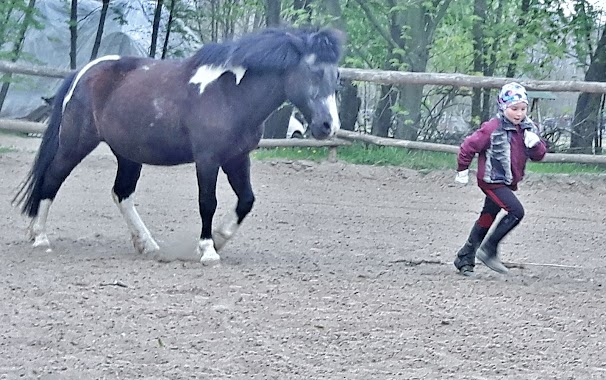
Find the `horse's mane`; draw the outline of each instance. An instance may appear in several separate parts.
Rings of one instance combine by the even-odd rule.
[[[206,65],[235,67],[239,66],[248,70],[261,71],[283,71],[293,66],[298,65],[303,57],[313,54],[316,58],[316,62],[337,64],[342,55],[343,33],[334,29],[314,29],[308,28],[304,29],[288,28],[269,28],[262,31],[246,35],[237,40],[221,43],[213,43],[205,45],[192,58],[196,67]]]

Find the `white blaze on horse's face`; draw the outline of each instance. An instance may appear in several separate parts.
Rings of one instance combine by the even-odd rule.
[[[336,100],[336,96],[333,92],[333,94],[329,96],[326,100],[327,106],[330,112],[332,120],[331,128],[331,132],[330,136],[333,137],[340,128],[340,119]]]
[[[212,66],[214,65],[203,65],[197,69],[196,73],[192,76],[188,83],[190,83],[199,85],[199,93],[202,94],[205,90],[208,85],[219,78],[223,73],[227,72],[231,72],[235,75],[236,79],[236,84],[239,84],[245,74],[246,70],[245,68],[237,66],[238,67]]]
[[[329,138],[335,135],[340,125],[335,92],[338,84],[338,68],[336,64],[318,62],[314,53],[303,58],[302,63],[291,72],[285,88],[288,99],[301,111],[309,125],[312,136],[317,139]]]

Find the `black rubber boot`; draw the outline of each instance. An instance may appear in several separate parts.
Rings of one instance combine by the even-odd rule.
[[[520,220],[513,215],[507,214],[500,221],[494,230],[483,242],[480,246],[477,252],[476,257],[489,268],[499,273],[505,274],[508,273],[508,269],[503,264],[498,257],[498,245],[505,236],[519,224]]]
[[[476,252],[482,241],[486,235],[489,229],[480,227],[476,221],[465,244],[458,252],[454,264],[460,274],[467,276],[472,276],[474,271]]]

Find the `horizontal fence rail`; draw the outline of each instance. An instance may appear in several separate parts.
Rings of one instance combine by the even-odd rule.
[[[45,66],[31,65],[18,64],[11,62],[4,61],[0,61],[0,72],[15,74],[22,74],[26,75],[47,77],[56,78],[63,78],[71,72],[69,70],[65,70],[50,68]]]
[[[512,80],[512,78],[498,77],[487,77],[453,73],[428,73],[347,68],[340,68],[340,73],[343,78],[356,81],[364,81],[382,84],[408,84],[431,85],[446,85],[458,87],[470,87],[499,88]],[[569,92],[606,93],[606,83],[600,82],[572,81],[546,81],[526,79],[516,79],[529,90],[544,91]],[[45,66],[19,64],[0,60],[0,72],[57,78],[64,78],[71,70],[49,68]]]
[[[461,74],[437,73],[425,73],[363,69],[340,68],[341,77],[350,80],[386,84],[444,85],[459,87],[470,87],[499,88],[513,79],[498,77],[485,77]],[[259,144],[259,148],[292,147],[329,147],[329,160],[335,160],[337,147],[347,145],[354,141],[378,145],[458,154],[458,146],[385,138],[355,132],[340,130],[337,135],[337,139],[318,141],[310,139],[262,139]],[[572,81],[543,81],[518,79],[528,90],[567,92],[606,93],[606,83],[598,82]],[[71,70],[56,69],[43,66],[18,64],[4,61],[0,61],[0,72],[56,78],[64,78]],[[606,156],[594,155],[548,153],[542,162],[594,164],[606,165]],[[0,130],[5,130],[26,133],[43,133],[46,127],[45,123],[39,123],[20,120],[0,119]]]
[[[456,154],[459,152],[459,147],[450,145],[413,141],[401,140],[389,138],[383,138],[366,134],[355,132],[341,130],[336,134],[340,138],[355,141],[370,143],[380,146],[397,147],[411,149],[415,149]],[[541,162],[562,163],[574,163],[598,165],[606,165],[606,156],[596,155],[570,154],[548,153]]]
[[[342,78],[358,81],[364,81],[382,84],[408,84],[431,85],[448,85],[458,87],[467,87],[500,88],[505,84],[511,82],[513,78],[497,77],[487,77],[462,74],[440,73],[428,73],[363,69],[341,68],[340,73]],[[565,92],[606,93],[606,83],[600,82],[572,81],[545,81],[526,79],[515,79],[521,84],[525,86],[527,90]]]

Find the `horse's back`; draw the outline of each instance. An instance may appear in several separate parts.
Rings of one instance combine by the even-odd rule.
[[[140,57],[121,57],[113,60],[101,60],[81,75],[80,83],[75,84],[74,96],[78,97],[80,105],[72,110],[66,109],[77,122],[86,129],[88,124],[101,141],[105,141],[115,153],[137,162],[160,165],[172,165],[193,161],[189,132],[182,128],[181,120],[184,100],[187,96],[186,84],[179,61],[164,61]]]

